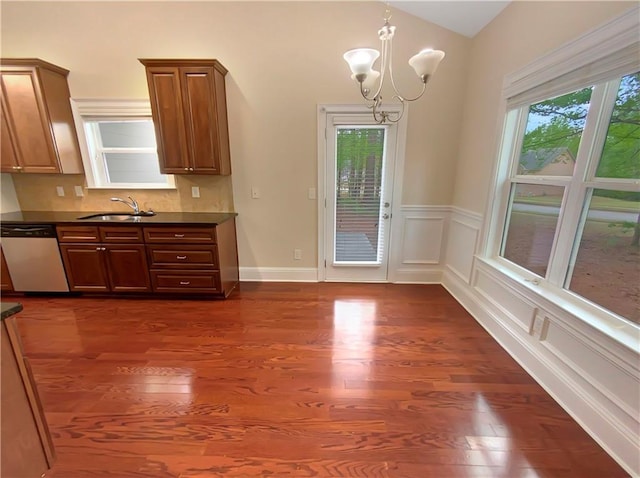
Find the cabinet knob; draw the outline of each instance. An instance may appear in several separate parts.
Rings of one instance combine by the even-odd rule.
[[[180,285],[189,285],[190,283],[190,281],[180,281]]]
[[[100,251],[102,249],[100,247],[96,247],[96,251]]]
[[[176,259],[181,260],[185,260],[187,258],[186,254],[185,256],[176,256]]]
[[[17,170],[21,170],[24,168],[20,166],[13,166],[12,169]]]
[[[190,171],[194,171],[194,168],[189,168]]]
[[[187,171],[190,169],[187,167],[185,167],[184,170]]]
[[[174,237],[179,238],[183,238],[184,236],[184,234],[174,234]]]

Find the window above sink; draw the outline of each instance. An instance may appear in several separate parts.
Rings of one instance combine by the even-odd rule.
[[[137,100],[94,100],[72,99],[71,103],[81,148],[88,188],[92,189],[175,189],[174,176],[160,174],[156,142],[149,101]]]

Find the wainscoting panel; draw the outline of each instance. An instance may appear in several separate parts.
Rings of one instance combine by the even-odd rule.
[[[455,273],[465,282],[470,283],[473,261],[477,248],[479,234],[481,223],[481,216],[475,214],[458,208],[453,208],[451,214],[449,227],[448,240],[446,251],[446,264],[448,269]]]
[[[390,252],[389,273],[389,281],[396,283],[437,283],[441,281],[443,267],[444,247],[446,241],[447,227],[450,211],[450,207],[405,205],[401,207],[401,218],[395,220],[392,233],[392,248]]]
[[[536,316],[537,309],[531,302],[524,300],[516,294],[514,290],[496,281],[490,276],[480,270],[474,276],[474,289],[489,302],[493,304],[501,313],[507,319],[520,327],[525,333],[531,333]]]

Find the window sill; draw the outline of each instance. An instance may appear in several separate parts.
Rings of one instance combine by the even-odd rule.
[[[640,350],[640,326],[634,323],[552,284],[532,274],[530,276],[515,270],[513,266],[502,259],[481,257],[477,256],[477,260],[492,271],[500,274],[508,280],[513,281],[532,295],[529,299],[538,303],[547,302],[564,312],[582,321],[626,348],[636,353]]]

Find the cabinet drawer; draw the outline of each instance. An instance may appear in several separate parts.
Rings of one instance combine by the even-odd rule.
[[[142,228],[138,227],[116,226],[100,226],[99,229],[100,237],[102,242],[113,243],[143,243]]]
[[[100,242],[100,238],[98,228],[97,226],[57,226],[56,229],[59,242],[87,243]]]
[[[200,227],[188,228],[184,227],[176,228],[157,228],[143,227],[145,243],[175,243],[216,244],[216,232],[215,227],[205,228]]]
[[[218,272],[210,271],[183,271],[173,270],[169,271],[151,270],[151,277],[154,292],[177,292],[182,293],[186,292],[201,293],[221,293],[220,277]]]
[[[218,269],[217,251],[217,247],[214,245],[207,246],[203,245],[155,245],[147,247],[149,263],[151,268],[193,268]]]

